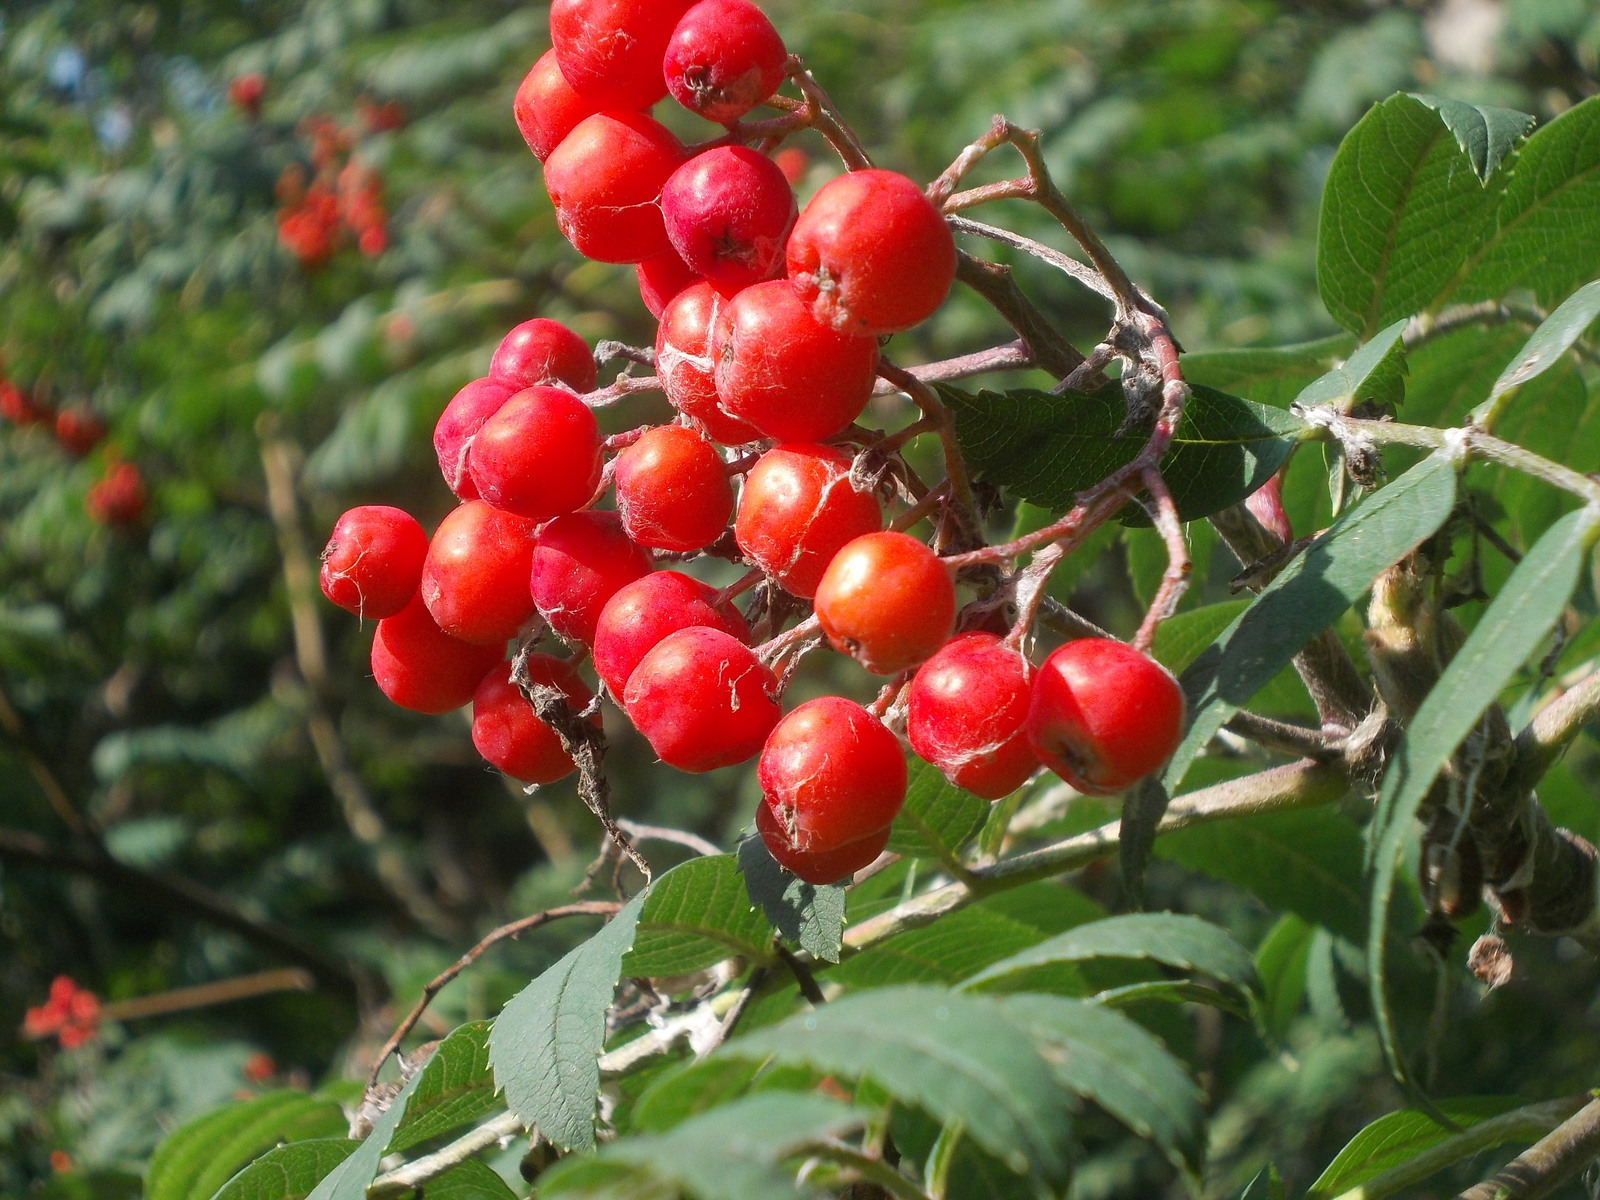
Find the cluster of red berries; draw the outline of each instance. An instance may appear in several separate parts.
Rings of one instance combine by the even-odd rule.
[[[85,405],[75,404],[56,410],[37,395],[0,374],[0,416],[20,427],[35,426],[47,429],[62,448],[77,459],[87,457],[107,434],[105,423]],[[136,464],[122,461],[113,453],[107,456],[104,474],[89,489],[85,498],[86,512],[98,523],[115,527],[136,525],[143,517],[146,497],[142,475]]]
[[[828,883],[867,865],[882,852],[908,786],[904,752],[880,714],[843,697],[822,697],[783,715],[778,667],[803,639],[781,633],[759,648],[733,597],[677,570],[656,569],[654,554],[733,553],[792,602],[766,605],[767,621],[807,599],[832,646],[877,675],[906,677],[907,736],[914,750],[959,785],[991,799],[1011,793],[1043,762],[1084,791],[1117,792],[1159,766],[1174,749],[1184,712],[1173,677],[1143,654],[1104,638],[1069,642],[1035,670],[1009,639],[958,629],[955,577],[931,547],[886,525],[881,497],[841,448],[876,384],[880,336],[909,329],[940,307],[953,281],[957,252],[944,218],[911,179],[887,170],[859,169],[826,183],[801,212],[784,171],[740,134],[739,120],[784,81],[790,60],[768,19],[746,0],[554,0],[551,51],[537,61],[516,94],[515,117],[543,168],[562,232],[589,258],[636,265],[642,296],[657,317],[656,377],[680,420],[604,439],[584,395],[597,387],[591,350],[566,326],[536,318],[511,329],[492,356],[487,375],[466,385],[445,407],[433,435],[442,475],[461,502],[429,539],[413,517],[389,507],[354,508],[339,520],[324,556],[322,588],[334,603],[378,621],[370,659],[378,686],[400,706],[436,714],[473,701],[472,739],[489,763],[528,783],[558,779],[574,765],[512,677],[505,646],[539,622],[591,655],[596,676],[664,763],[697,773],[760,757],[757,828],[777,861],[805,880]],[[693,152],[642,110],[669,92],[690,110],[727,126],[723,137]],[[558,689],[580,711],[593,697],[573,662],[535,653],[525,657],[528,683]],[[593,507],[614,488],[615,512]],[[744,476],[736,503],[729,477]]]
[[[52,981],[46,1003],[27,1010],[24,1017],[24,1033],[30,1040],[56,1036],[63,1048],[74,1049],[93,1039],[98,1033],[100,1017],[100,1002],[96,996],[67,976],[59,976]]]
[[[301,131],[310,143],[311,177],[300,163],[290,163],[281,174],[277,184],[279,242],[309,270],[319,269],[329,261],[348,232],[363,255],[373,258],[387,250],[389,238],[382,179],[376,169],[351,156],[363,133],[394,129],[404,122],[403,112],[392,102],[380,106],[366,101],[354,126],[342,127],[324,116],[307,120]]]

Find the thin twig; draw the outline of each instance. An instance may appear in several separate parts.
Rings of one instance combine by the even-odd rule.
[[[773,943],[773,950],[795,978],[801,993],[813,1006],[825,1004],[825,998],[815,978],[806,962],[797,956],[782,943],[781,939],[774,938]]]
[[[15,747],[56,815],[76,837],[97,842],[99,835],[91,820],[79,810],[20,713],[13,705],[4,687],[0,684],[0,728]]]
[[[436,1151],[395,1168],[379,1176],[366,1187],[365,1195],[371,1200],[383,1200],[411,1195],[422,1195],[425,1184],[499,1143],[524,1132],[525,1126],[515,1114],[508,1112],[496,1117]]]
[[[1540,1200],[1551,1195],[1563,1184],[1589,1166],[1600,1154],[1600,1099],[1595,1099],[1487,1180],[1461,1193],[1456,1200]]]
[[[1168,557],[1168,563],[1156,594],[1131,644],[1134,648],[1144,652],[1149,652],[1160,624],[1174,613],[1189,583],[1191,564],[1180,518],[1169,490],[1159,471],[1152,467],[1142,473],[1141,478],[1154,503],[1153,520],[1164,541]]]
[[[55,847],[36,835],[24,831],[0,828],[0,859],[86,874],[112,888],[150,903],[189,914],[236,933],[250,943],[290,961],[304,965],[325,987],[350,1000],[362,1000],[377,983],[359,976],[346,964],[299,940],[297,936],[280,926],[246,916],[220,895],[190,879],[160,875],[130,867],[96,850],[72,850]]]
[[[605,901],[582,901],[546,910],[503,925],[492,931],[424,987],[420,998],[381,1049],[369,1074],[367,1088],[370,1092],[377,1084],[377,1078],[384,1064],[414,1028],[438,993],[485,952],[502,941],[515,938],[556,920],[574,916],[613,916],[621,907],[620,903]]]
[[[299,447],[276,432],[276,420],[265,419],[259,423],[260,455],[267,487],[268,508],[276,530],[291,621],[297,669],[307,686],[306,726],[322,773],[351,833],[371,853],[374,872],[383,888],[419,926],[444,939],[460,935],[461,927],[433,898],[392,837],[389,827],[353,765],[338,728],[333,686],[328,671],[328,659],[319,610],[320,596],[301,518],[295,483],[302,457]]]
[[[1005,229],[947,213],[946,222],[954,231],[982,237],[1020,250],[1056,268],[1106,299],[1113,299],[1112,293],[1105,281],[1093,268],[1053,248]]]

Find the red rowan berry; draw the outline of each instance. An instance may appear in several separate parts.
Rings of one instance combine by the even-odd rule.
[[[643,109],[665,96],[668,88],[661,67],[674,28],[693,0],[554,0],[550,7],[550,34],[562,75],[579,94],[605,108]]]
[[[939,769],[951,783],[990,801],[1012,793],[1039,767],[1039,760],[1028,743],[1026,728],[1030,696],[1029,669],[1024,657],[992,633],[973,632],[957,636],[926,661],[914,676],[908,692],[907,737],[916,754]]]
[[[835,648],[855,658],[867,671],[890,676],[924,661],[950,638],[957,602],[950,572],[927,545],[903,533],[887,531],[864,534],[850,541],[832,558],[816,590],[814,609],[823,630]]]
[[[724,124],[736,121],[773,95],[784,79],[787,55],[784,43],[771,22],[757,7],[743,0],[701,0],[686,11],[672,32],[662,64],[667,88],[681,105],[709,120]]]
[[[711,352],[718,403],[725,412],[758,428],[769,437],[789,441],[819,441],[843,431],[861,414],[870,398],[876,375],[879,353],[875,339],[836,332],[816,321],[788,280],[762,282],[743,289],[723,307],[712,330]]]
[[[774,698],[778,688],[774,675],[745,644],[717,628],[692,627],[673,632],[654,646],[635,667],[624,691],[623,703],[626,713],[662,761],[683,771],[699,773],[747,760],[759,751],[782,713]]]
[[[477,430],[468,454],[468,468],[479,496],[496,506],[540,522],[581,508],[594,497],[602,472],[601,436],[594,414],[580,399],[564,389],[536,385],[515,393]]]
[[[549,50],[536,61],[519,86],[513,102],[513,116],[524,139],[537,159],[543,163],[559,144],[581,121],[598,111],[601,106],[580,96],[562,76],[554,50]]]
[[[655,346],[657,373],[668,399],[677,410],[698,424],[710,437],[725,445],[739,445],[759,439],[763,434],[752,425],[730,415],[719,407],[712,371],[710,340],[712,327],[726,300],[708,281],[690,284],[667,304],[661,315]]]
[[[422,570],[420,590],[431,616],[444,632],[466,642],[502,647],[515,636],[532,615],[534,606],[525,586],[535,546],[536,523],[478,500],[464,502],[443,519],[430,542]]]
[[[841,452],[824,445],[789,444],[763,454],[746,477],[737,508],[734,531],[737,543],[746,556],[794,596],[813,596],[832,557],[853,538],[882,528],[882,512],[872,493],[856,491],[849,480],[851,460]]]
[[[726,528],[733,509],[733,493],[725,465],[710,442],[691,429],[676,424],[650,429],[616,457],[614,476],[617,504],[625,531],[635,541],[652,548],[680,552],[699,550],[714,541]]]
[[[662,187],[661,205],[666,231],[674,249],[690,269],[722,288],[741,288],[782,273],[785,241],[798,213],[794,194],[780,168],[760,152],[743,146],[723,146],[704,151],[677,168]]]
[[[504,656],[504,645],[475,645],[452,637],[439,629],[419,593],[397,615],[378,621],[371,652],[371,665],[378,688],[397,706],[434,715],[455,710],[470,701],[480,681]]]
[[[1112,639],[1086,638],[1066,643],[1053,652],[1037,672],[1032,687],[1027,729],[1030,744],[1044,764],[1079,791],[1096,795],[1123,791],[1162,766],[1181,740],[1185,716],[1184,695],[1171,673],[1143,653]]]
[[[347,510],[336,522],[321,556],[320,582],[323,593],[331,602],[361,617],[380,619],[399,613],[417,592],[428,550],[428,536],[413,516],[392,506],[368,505]]]
[[[776,725],[762,750],[757,772],[764,802],[789,845],[801,852],[818,853],[834,850],[877,833],[890,825],[904,802],[907,785],[907,766],[899,741],[878,719],[852,700],[827,695],[798,706]]]
[[[594,390],[597,382],[597,368],[588,344],[569,328],[559,322],[545,318],[534,318],[517,325],[505,335],[491,358],[488,378],[505,382],[520,390],[531,386],[564,384],[575,392],[584,393]]]
[[[546,622],[562,637],[587,645],[592,643],[601,611],[619,589],[650,572],[654,563],[648,550],[628,539],[616,512],[583,511],[558,516],[541,527],[533,551],[526,589]]]
[[[755,828],[775,861],[786,870],[804,881],[816,885],[830,884],[845,879],[875,861],[886,848],[891,831],[888,825],[875,833],[831,849],[818,851],[801,850],[792,844],[787,833],[769,807],[764,803],[757,806]]]
[[[655,571],[617,589],[600,613],[593,642],[593,664],[610,694],[620,702],[634,669],[651,649],[672,632],[696,626],[711,627],[748,644],[750,630],[743,617],[730,601],[718,601],[718,590],[679,571]]]
[[[471,736],[476,749],[491,765],[523,783],[543,785],[556,782],[577,768],[573,759],[565,750],[557,733],[540,719],[523,691],[511,679],[513,664],[508,661],[491,670],[478,685],[473,698]],[[524,665],[529,682],[559,689],[576,709],[582,710],[593,697],[575,670],[566,662],[546,654],[528,654]],[[597,713],[593,723],[600,724]]]
[[[544,176],[561,232],[584,257],[611,263],[637,263],[670,250],[659,202],[663,185],[687,154],[672,132],[641,112],[603,111],[583,119],[545,160]]]
[[[953,238],[941,215],[912,180],[895,172],[875,169],[851,172],[830,181],[817,192],[797,220],[787,248],[788,273],[800,297],[817,320],[832,329],[858,335],[880,335],[908,329],[931,315],[943,302],[954,278],[956,255]]]

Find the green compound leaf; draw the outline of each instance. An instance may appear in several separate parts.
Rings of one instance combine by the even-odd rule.
[[[1497,204],[1476,229],[1460,231],[1466,252],[1452,278],[1425,306],[1435,312],[1450,304],[1501,298],[1519,286],[1531,289],[1542,305],[1554,305],[1586,281],[1600,277],[1600,97],[1589,97],[1534,133],[1521,147]]]
[[[1070,1099],[1022,1031],[1006,1018],[995,999],[918,986],[905,986],[849,994],[820,1008],[794,1016],[775,1026],[736,1038],[715,1053],[731,1057],[767,1058],[853,1079],[868,1076],[897,1101],[919,1107],[940,1122],[963,1120],[969,1137],[1016,1172],[1054,1189],[1064,1184],[1069,1174]]]
[[[989,815],[990,807],[988,802],[948,782],[938,769],[928,764],[913,762],[905,802],[892,827],[887,849],[897,854],[936,858],[948,863],[954,861],[957,853],[979,830]]]
[[[1350,335],[1342,333],[1315,341],[1280,347],[1237,349],[1196,353],[1183,356],[1181,363],[1185,379],[1189,382],[1236,395],[1262,405],[1285,409],[1305,386],[1331,369],[1355,350],[1357,343]]]
[[[1280,1042],[1300,1010],[1306,994],[1310,949],[1317,928],[1293,913],[1285,913],[1272,927],[1257,948],[1255,955],[1256,968],[1262,981],[1261,1015],[1264,1028]]]
[[[1355,603],[1381,573],[1440,527],[1455,503],[1455,465],[1444,455],[1434,455],[1349,510],[1287,567],[1181,676],[1190,712],[1190,728],[1166,769],[1165,783],[1175,796],[1192,760],[1231,715],[1286,666],[1302,647]]]
[[[1540,324],[1518,355],[1508,364],[1494,384],[1488,399],[1471,413],[1474,423],[1488,429],[1505,406],[1522,386],[1554,365],[1585,333],[1600,315],[1600,281],[1594,281],[1581,288],[1566,300]]]
[[[1138,1135],[1153,1142],[1174,1164],[1198,1173],[1205,1152],[1204,1096],[1182,1063],[1149,1031],[1120,1013],[1089,1001],[1042,995],[1019,995],[1002,998],[1000,1010],[1029,1036],[1051,1066],[1058,1083],[1071,1092],[1098,1105]]]
[[[1259,983],[1251,955],[1227,931],[1195,916],[1169,913],[1133,913],[1093,921],[1048,939],[996,963],[966,980],[962,988],[983,991],[1029,991],[1032,973],[1064,963],[1080,963],[1105,958],[1143,959],[1171,967],[1200,972],[1247,994],[1258,991]]]
[[[839,962],[845,917],[845,889],[838,884],[816,885],[804,881],[784,870],[773,858],[760,837],[753,836],[742,839],[737,849],[737,861],[750,902],[761,910],[772,927],[785,939],[823,961]]]
[[[363,1143],[341,1138],[326,1137],[296,1142],[270,1150],[241,1171],[216,1192],[214,1200],[305,1200],[317,1186],[354,1153]]]
[[[213,1111],[185,1124],[163,1140],[151,1159],[144,1178],[144,1196],[151,1200],[207,1200],[244,1165],[277,1145],[345,1133],[348,1123],[337,1103],[295,1091],[275,1091]]]
[[[1397,95],[1374,106],[1342,141],[1331,165],[1324,189],[1318,236],[1317,279],[1324,306],[1340,325],[1363,337],[1424,308],[1444,289],[1466,257],[1471,239],[1494,204],[1495,194],[1485,187],[1473,161],[1439,111],[1415,96]]]
[[[640,912],[632,949],[623,963],[623,974],[630,976],[672,976],[697,971],[737,955],[763,961],[770,957],[771,926],[761,910],[753,908],[735,855],[725,854],[690,859],[666,872],[652,886]]]
[[[560,959],[507,1003],[489,1034],[491,1064],[508,1106],[530,1128],[537,1127],[542,1136],[565,1149],[586,1149],[594,1144],[594,1118],[600,1083],[599,1058],[605,1035],[605,1018],[622,971],[622,963],[631,946],[648,891],[629,902],[598,933]]]
[[[1366,914],[1360,882],[1364,854],[1360,830],[1348,818],[1324,806],[1198,824],[1162,835],[1155,847],[1156,856],[1245,889],[1276,911],[1293,913],[1358,943],[1364,935]]]
[[[1560,519],[1524,557],[1420,706],[1386,772],[1370,832],[1370,862],[1373,872],[1367,951],[1370,988],[1381,1041],[1397,1078],[1406,1078],[1387,1000],[1385,953],[1390,903],[1403,847],[1421,803],[1445,765],[1509,681],[1554,627],[1573,591],[1600,522],[1600,511],[1582,508]]]
[[[442,1040],[423,1068],[401,1124],[390,1144],[389,1152],[399,1152],[473,1122],[499,1109],[489,1054],[490,1021],[480,1021],[461,1026]]]
[[[1480,179],[1487,183],[1501,163],[1534,124],[1535,117],[1515,110],[1475,105],[1459,100],[1414,93],[1413,98],[1436,111],[1472,164]]]
[[[1073,506],[1077,494],[1133,460],[1147,443],[1147,431],[1121,432],[1126,415],[1125,403],[1118,389],[1057,394],[1026,389],[973,395],[942,385],[938,391],[954,411],[960,442],[977,476],[1041,507],[1060,512]],[[1305,425],[1289,413],[1196,385],[1170,450],[1160,465],[1181,517],[1192,521],[1232,505],[1257,490],[1282,464]]]
[[[1100,918],[1104,911],[1080,893],[1050,883],[1037,883],[1010,890],[951,913],[926,926],[903,932],[851,957],[828,976],[847,987],[872,988],[911,983],[955,984],[999,960],[1033,946],[1053,934]],[[1054,969],[1049,980],[1052,989],[1081,994],[1089,990],[1075,967],[1067,964]]]
[[[1387,405],[1398,405],[1404,397],[1406,366],[1402,336],[1407,320],[1399,320],[1383,329],[1362,345],[1346,360],[1306,386],[1295,398],[1295,403],[1304,406],[1328,403],[1345,411],[1354,404],[1365,402]]]
[[[797,1185],[793,1171],[780,1170],[781,1163],[828,1139],[848,1134],[864,1125],[867,1113],[815,1094],[772,1092],[742,1098],[690,1119],[663,1134],[636,1134],[603,1148],[596,1157],[570,1158],[549,1169],[539,1180],[539,1196],[634,1197],[691,1197],[695,1200],[787,1200],[818,1195],[815,1189]]]
[[[1518,1109],[1519,1100],[1507,1097],[1462,1097],[1438,1101],[1438,1110],[1466,1132],[1456,1133],[1438,1123],[1433,1117],[1413,1108],[1383,1115],[1355,1135],[1306,1193],[1305,1200],[1330,1200],[1392,1171],[1409,1175],[1409,1183],[1394,1179],[1394,1186],[1375,1190],[1375,1195],[1389,1195],[1457,1162],[1507,1142],[1532,1140],[1541,1137],[1575,1109],[1576,1103],[1536,1105]]]
[[[469,1159],[427,1183],[425,1190],[426,1200],[517,1200],[518,1196],[488,1164],[478,1159]]]

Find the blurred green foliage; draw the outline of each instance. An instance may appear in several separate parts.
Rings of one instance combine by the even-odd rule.
[[[459,717],[426,720],[387,706],[365,677],[369,633],[295,582],[339,512],[355,503],[397,503],[431,525],[449,507],[427,437],[437,413],[514,322],[536,314],[562,319],[590,340],[651,341],[630,270],[581,262],[565,243],[508,111],[511,91],[543,44],[544,9],[489,0],[11,0],[0,14],[0,371],[53,406],[88,405],[111,429],[102,446],[75,460],[37,426],[0,432],[0,998],[0,1024],[14,1031],[60,973],[115,1001],[282,965],[271,948],[175,901],[180,885],[135,889],[105,864],[207,887],[224,906],[282,927],[357,971],[367,999],[396,998],[367,1024],[336,994],[281,994],[120,1023],[76,1052],[7,1038],[0,1050],[0,1194],[132,1196],[146,1157],[171,1126],[261,1082],[242,1073],[252,1052],[271,1055],[268,1082],[331,1083],[368,1058],[426,981],[494,923],[562,900],[593,856],[598,830],[567,782],[528,798],[481,766]],[[1043,131],[1046,156],[1067,191],[1196,352],[1273,345],[1335,333],[1315,291],[1316,203],[1335,144],[1372,101],[1408,88],[1552,116],[1596,89],[1600,18],[1581,0],[1459,0],[1441,5],[1211,0],[772,0],[774,19],[883,163],[930,178],[998,112]],[[1309,981],[1271,1049],[1246,1030],[1175,1026],[1214,1082],[1209,1195],[1237,1191],[1266,1159],[1306,1184],[1354,1130],[1397,1100],[1360,1013],[1360,957],[1342,935],[1308,933]],[[1532,947],[1527,982],[1483,1001],[1448,992],[1438,1083],[1445,1091],[1556,1094],[1592,1083],[1593,967]],[[307,271],[278,241],[276,188],[286,169],[308,170],[317,117],[354,132],[353,157],[382,174],[390,247],[372,258],[345,244],[323,270]],[[658,770],[642,742],[618,727],[612,765],[618,812],[732,843],[755,799],[743,773],[689,780]],[[559,927],[488,957],[438,999],[440,1029],[490,1014],[534,972],[589,931]],[[1121,629],[1163,565],[1155,538],[1133,533],[1124,548],[1071,569],[1081,609]],[[1158,1155],[1110,1130],[1092,1130],[1074,1196],[1151,1195],[1171,1174]],[[1185,868],[1178,844],[1150,884],[1164,898],[1261,937],[1272,923],[1267,907]],[[907,360],[975,350],[1003,335],[995,316],[961,295],[896,349]],[[82,501],[113,455],[139,464],[151,493],[146,521],[130,530],[94,524]],[[1036,262],[1015,263],[1026,289],[1072,338],[1091,346],[1105,326],[1101,303]],[[1327,515],[1320,468],[1300,471],[1289,509],[1302,530]],[[1583,828],[1587,766],[1578,763],[1547,784],[1566,821]],[[1419,1028],[1430,1016],[1432,979],[1408,966],[1397,1003]],[[266,83],[259,120],[227,101],[228,81],[257,71]],[[274,513],[267,462],[289,464],[295,511]],[[321,720],[348,757],[354,786],[314,741]],[[405,112],[399,128],[375,131],[363,112],[390,101]],[[1043,215],[1018,207],[1008,227],[1053,241]],[[647,399],[604,418],[617,429],[661,408]],[[1222,576],[1195,590],[1190,608],[1228,598]],[[828,174],[820,142],[805,137],[813,186]],[[1411,369],[1448,371],[1441,342]],[[1575,371],[1558,385],[1588,395]]]

